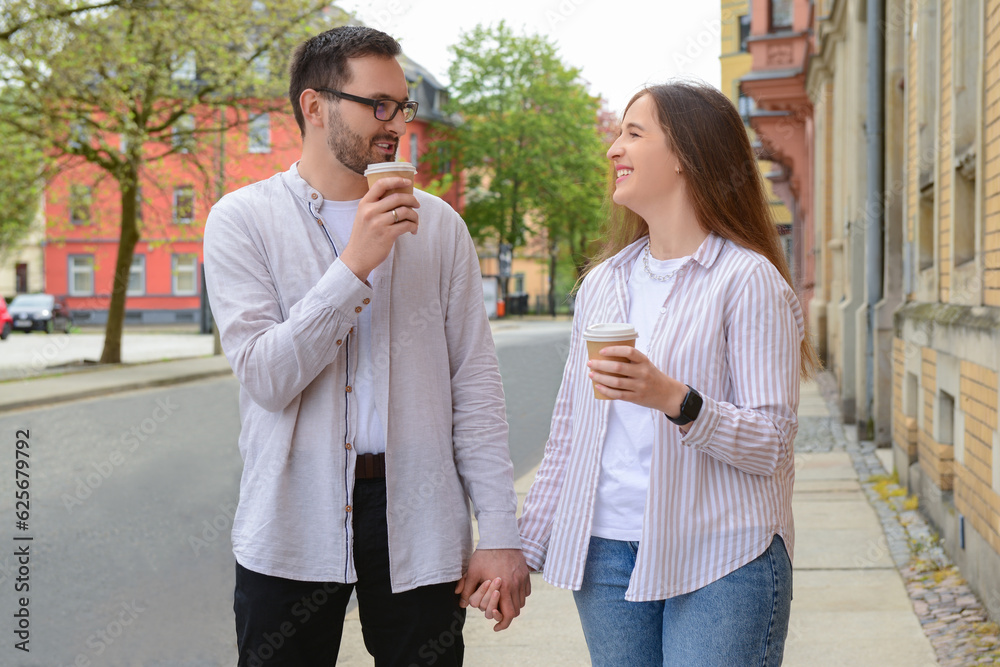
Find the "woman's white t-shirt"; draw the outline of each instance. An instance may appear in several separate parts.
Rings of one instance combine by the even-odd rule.
[[[596,497],[591,535],[621,541],[639,541],[642,531],[643,518],[650,479],[650,468],[653,440],[654,410],[621,400],[611,401]],[[655,275],[670,276],[666,281],[654,280],[646,273],[641,254],[635,261],[628,281],[629,303],[628,322],[634,325],[638,334],[635,347],[645,355],[659,318],[672,316],[664,311],[663,305],[674,284],[674,274],[690,257],[658,261],[650,255],[648,259],[650,269]]]

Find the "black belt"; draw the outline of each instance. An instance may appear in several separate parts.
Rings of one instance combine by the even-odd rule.
[[[362,479],[366,480],[375,479],[385,479],[386,475],[385,470],[385,453],[374,454],[368,453],[358,455],[356,461],[356,479]]]

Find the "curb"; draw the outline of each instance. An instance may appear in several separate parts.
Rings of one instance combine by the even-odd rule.
[[[56,393],[44,397],[32,398],[0,404],[0,412],[42,407],[80,400],[105,396],[148,388],[162,387],[216,377],[220,377],[234,374],[231,369],[215,369],[203,371],[191,372],[171,377],[129,382],[114,386],[102,387],[60,394]]]

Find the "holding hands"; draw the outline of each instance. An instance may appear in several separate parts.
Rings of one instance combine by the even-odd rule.
[[[529,571],[521,550],[517,549],[498,549],[484,550],[480,549],[475,551],[470,559],[468,571],[458,582],[455,592],[461,596],[460,605],[464,608],[470,606],[478,608],[485,613],[486,618],[498,621],[494,628],[494,632],[506,629],[524,606],[531,589]]]

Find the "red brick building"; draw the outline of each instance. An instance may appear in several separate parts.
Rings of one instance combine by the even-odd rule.
[[[197,112],[180,123],[174,141],[186,142],[181,151],[146,165],[141,174],[138,216],[141,238],[135,249],[126,305],[126,323],[166,323],[199,321],[202,296],[202,241],[204,226],[210,208],[223,194],[285,170],[298,159],[301,149],[299,130],[289,109],[288,113],[267,113],[250,116],[250,123],[224,133],[198,133],[198,126],[209,126],[209,118],[199,120]],[[46,237],[44,243],[45,291],[64,297],[76,323],[104,324],[107,318],[118,248],[121,197],[116,182],[93,165],[81,163],[69,166],[48,183],[45,197]],[[446,94],[443,87],[418,65],[404,58],[402,62],[410,87],[410,97],[421,102],[417,119],[406,126],[407,132],[400,142],[398,158],[418,165],[418,185],[425,186],[435,177],[420,169],[434,126],[448,121],[441,111]],[[457,183],[443,196],[455,209],[462,210],[461,189]],[[150,144],[147,156],[163,152],[166,146]],[[237,111],[229,110],[228,119],[234,122]]]

